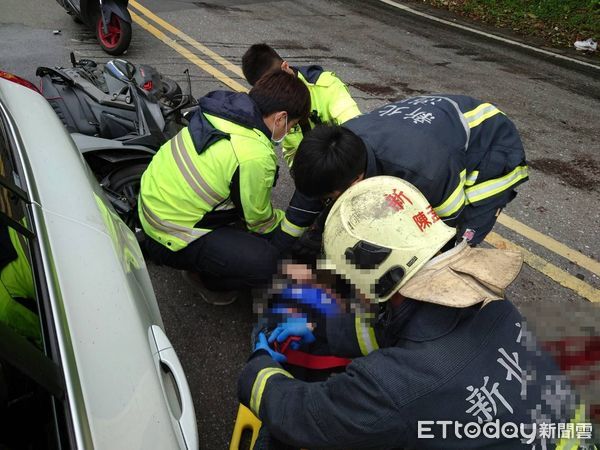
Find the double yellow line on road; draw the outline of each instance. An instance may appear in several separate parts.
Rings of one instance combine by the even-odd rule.
[[[240,68],[229,62],[213,51],[198,42],[185,33],[176,28],[153,13],[135,0],[130,0],[129,3],[131,16],[136,23],[150,33],[204,71],[208,73],[220,81],[227,86],[236,91],[247,92],[247,88],[228,76],[218,69],[200,58],[195,54],[159,29],[137,14],[134,10],[145,16],[164,29],[190,45],[220,65],[241,77],[244,77]]]
[[[215,64],[243,79],[243,75],[240,68],[161,18],[135,0],[129,0],[129,6],[131,15],[135,23],[144,29],[202,70],[215,78],[233,90],[247,92],[247,88],[215,66]],[[580,296],[592,302],[600,302],[600,290],[585,282],[528,250],[507,240],[495,232],[488,234],[486,241],[495,247],[518,250],[522,252],[526,263],[531,267],[547,276],[559,284],[572,290]],[[497,220],[500,224],[586,270],[600,278],[600,263],[546,235],[535,230],[503,213]],[[179,42],[184,42],[192,48],[211,59],[213,63],[208,62]],[[168,36],[165,32],[175,37]]]

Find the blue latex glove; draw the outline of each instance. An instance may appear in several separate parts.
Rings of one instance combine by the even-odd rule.
[[[300,344],[309,344],[317,340],[308,326],[307,319],[303,317],[293,317],[288,319],[283,323],[278,325],[278,327],[273,331],[269,337],[268,342],[272,343],[276,340],[280,343],[284,342],[288,337],[293,336],[301,337],[301,341],[291,343],[291,348],[295,350],[299,348]]]
[[[276,362],[283,363],[287,361],[287,358],[282,354],[273,350],[270,346],[264,333],[262,331],[258,336],[258,340],[255,346],[254,351],[261,350],[266,350],[269,354]]]

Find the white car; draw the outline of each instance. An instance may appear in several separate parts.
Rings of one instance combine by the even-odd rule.
[[[158,306],[144,261],[135,237],[114,212],[71,138],[43,96],[23,80],[0,71],[0,448],[155,449],[198,449],[198,432],[191,394],[179,360],[165,333]]]

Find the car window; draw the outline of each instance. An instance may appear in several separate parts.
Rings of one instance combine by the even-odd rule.
[[[31,211],[14,145],[8,132],[7,120],[0,109],[0,430],[0,448],[61,448],[60,423],[64,423],[64,408],[61,404],[64,393],[63,379],[57,364],[47,355],[44,336],[48,335],[45,329],[40,307],[43,289],[39,285],[41,279],[33,255],[32,247],[36,244],[36,237],[33,231]]]
[[[17,185],[19,178],[15,169],[15,160],[10,150],[7,133],[2,124],[0,136],[0,211],[3,220],[0,221],[0,291],[0,320],[36,345],[40,350],[42,346],[42,336],[33,277],[29,245],[29,238],[33,236],[29,222],[26,216],[26,203],[23,190]]]

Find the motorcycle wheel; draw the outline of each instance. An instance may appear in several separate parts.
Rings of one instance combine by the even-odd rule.
[[[128,48],[131,41],[132,33],[131,24],[123,20],[115,14],[111,14],[110,20],[108,24],[108,29],[106,34],[103,28],[102,16],[98,15],[96,22],[96,37],[102,49],[107,53],[115,56],[123,54]]]
[[[126,202],[130,207],[130,211],[122,211],[116,208],[117,212],[121,218],[130,229],[135,232],[141,229],[141,224],[138,217],[137,204],[140,185],[142,175],[148,166],[149,162],[147,162],[121,168],[116,170],[108,176],[109,183],[106,187],[112,192],[118,195],[122,201]]]
[[[165,77],[161,78],[162,84],[161,100],[171,104],[174,104],[180,101],[182,93],[181,87],[179,85],[175,80]]]

